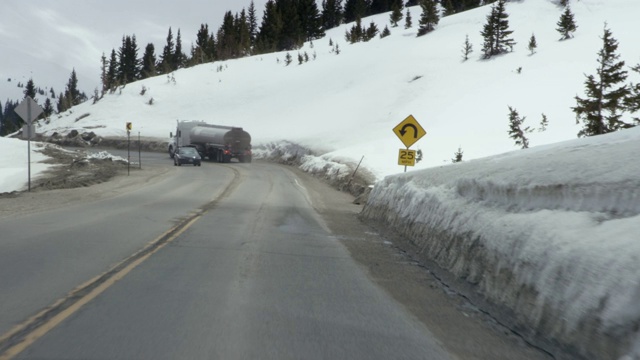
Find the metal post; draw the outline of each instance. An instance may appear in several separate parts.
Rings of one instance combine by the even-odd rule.
[[[138,145],[139,155],[139,169],[141,169],[141,147],[140,132],[138,132],[138,141],[139,147]]]
[[[348,182],[347,187],[347,188],[349,187],[351,182],[355,176],[358,169],[360,165],[364,158],[364,156],[362,156],[362,157],[356,168],[353,173],[352,176]]]
[[[127,165],[128,175],[130,175],[130,131],[127,131],[128,139],[128,143],[127,141],[128,147],[128,152]]]
[[[28,149],[28,190],[30,193],[31,189],[31,169],[30,150],[31,128],[31,106],[27,106],[28,110],[27,109],[28,115],[27,125]]]

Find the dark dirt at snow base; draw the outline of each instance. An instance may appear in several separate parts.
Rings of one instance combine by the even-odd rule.
[[[44,162],[57,165],[46,171],[32,182],[32,191],[38,191],[58,189],[68,189],[72,188],[85,187],[104,182],[109,180],[127,169],[126,161],[114,161],[111,159],[96,159],[98,158],[87,159],[83,153],[76,151],[68,151],[52,146],[46,146],[41,152],[51,158]]]

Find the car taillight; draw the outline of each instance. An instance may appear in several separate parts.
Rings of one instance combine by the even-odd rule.
[[[228,150],[224,150],[224,154],[228,155],[228,154],[232,153]]]

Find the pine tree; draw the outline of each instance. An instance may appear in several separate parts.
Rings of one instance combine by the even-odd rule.
[[[298,10],[301,26],[305,41],[310,41],[321,38],[325,35],[324,29],[322,27],[322,17],[318,8],[315,0],[298,0],[300,1]]]
[[[390,35],[391,34],[389,29],[388,26],[385,25],[385,27],[381,33],[380,36],[380,38],[384,38]]]
[[[262,21],[256,42],[256,48],[259,53],[275,52],[278,48],[278,43],[282,29],[282,19],[273,0],[268,0],[265,6]],[[218,37],[218,43],[220,40]]]
[[[481,33],[484,39],[483,52],[484,58],[487,59],[495,55],[501,54],[511,50],[515,43],[512,38],[508,37],[514,32],[509,30],[508,15],[505,8],[506,0],[498,0],[498,2],[492,6],[490,14],[487,17],[487,23],[485,24]]]
[[[65,94],[66,99],[67,97],[67,102],[68,106],[65,110],[71,107],[79,104],[83,102],[86,98],[78,89],[78,81],[75,69],[73,69],[67,84]]]
[[[139,79],[139,60],[137,54],[138,52],[135,35],[131,36],[123,36],[122,41],[122,45],[118,52],[118,57],[119,59],[117,71],[117,76],[120,84],[126,84]]]
[[[379,32],[379,31],[376,24],[372,21],[369,26],[366,30],[364,34],[364,38],[363,39],[365,42],[370,40],[374,38]]]
[[[573,33],[578,29],[575,23],[574,16],[569,6],[566,6],[564,11],[557,23],[558,28],[556,30],[562,35],[560,40],[564,40],[569,39],[573,37]]]
[[[175,45],[173,41],[173,36],[171,27],[170,26],[166,40],[166,45],[164,46],[162,54],[160,55],[160,59],[159,63],[157,67],[161,74],[166,74],[172,71],[172,60],[174,57],[174,49]]]
[[[522,117],[518,114],[517,110],[509,106],[509,136],[515,141],[515,146],[521,146],[522,149],[525,149],[529,147],[529,141],[526,134],[531,132],[531,128],[527,127],[522,130],[522,126],[526,118],[527,117]]]
[[[292,61],[292,56],[287,52],[285,56],[285,65],[288,66],[290,65],[293,60]]]
[[[24,96],[24,98],[30,97],[35,100],[36,100],[36,91],[33,79],[31,78],[30,78],[27,83],[23,92]]]
[[[145,46],[145,51],[143,55],[142,60],[141,78],[143,79],[155,76],[157,72],[156,67],[156,62],[155,49],[153,43],[148,43],[146,47]]]
[[[101,58],[101,74],[102,92],[104,93],[108,88],[108,80],[107,76],[109,65],[108,61],[104,52],[103,51]],[[52,94],[54,94],[53,92],[52,90]]]
[[[342,0],[323,0],[322,7],[322,12],[321,16],[322,20],[322,27],[326,30],[339,26],[342,22],[343,17],[342,6]]]
[[[437,4],[435,0],[421,0],[420,5],[422,9],[421,17],[419,23],[419,27],[417,36],[422,36],[429,32],[434,30],[439,21],[439,17],[437,9]]]
[[[467,61],[469,57],[469,56],[473,51],[473,47],[469,39],[468,35],[467,33],[465,40],[462,51],[463,55],[463,61]]]
[[[184,67],[185,64],[187,59],[182,49],[181,31],[178,28],[176,39],[176,44],[174,53],[172,59],[172,70],[176,70]]]
[[[625,62],[618,60],[619,56],[616,52],[618,45],[617,39],[613,38],[611,31],[605,25],[602,48],[598,53],[598,67],[596,71],[596,76],[592,75],[587,76],[585,83],[586,98],[575,97],[577,105],[572,108],[576,115],[576,124],[583,122],[583,129],[578,133],[579,137],[603,134],[634,126],[621,120],[622,113],[626,110],[625,104],[631,91],[625,83],[628,71],[623,70]]]
[[[390,21],[392,25],[392,27],[396,27],[398,26],[398,22],[402,20],[403,16],[402,11],[402,0],[395,0],[393,3],[392,7],[392,11],[390,15]]]
[[[215,60],[216,48],[215,39],[213,35],[209,32],[209,28],[207,24],[201,24],[200,28],[197,33],[195,47],[193,51],[192,59],[192,63],[197,64],[201,64],[210,62]]]
[[[113,48],[110,57],[109,64],[107,72],[107,77],[106,88],[110,90],[115,89],[119,85],[117,79],[117,69],[118,65],[116,53]]]
[[[452,159],[452,163],[455,163],[462,162],[463,154],[463,152],[460,146],[457,151],[454,154],[454,158]]]
[[[532,55],[536,52],[537,46],[537,41],[534,34],[533,33],[529,41],[528,48],[530,52],[531,56]]]
[[[411,28],[413,24],[412,25],[412,20],[411,13],[409,9],[407,9],[405,17],[405,29],[407,29]]]
[[[362,18],[367,16],[369,8],[367,2],[364,0],[346,0],[344,7],[344,22],[349,23],[354,21],[358,18]]]
[[[627,98],[625,102],[628,111],[633,114],[640,111],[640,83],[633,84],[633,82],[630,86],[630,93]],[[636,72],[640,74],[640,63],[634,67],[632,67],[632,71]],[[636,124],[640,124],[640,118],[634,117],[633,119]]]
[[[249,30],[251,42],[252,47],[254,47],[258,32],[257,15],[256,9],[255,6],[254,1],[252,0],[249,7],[248,12],[248,18]]]
[[[44,117],[48,117],[52,115],[53,113],[53,106],[50,99],[48,97],[45,101],[43,108],[43,111]]]
[[[547,117],[543,112],[542,117],[540,124],[540,128],[538,130],[539,132],[543,132],[546,131],[547,128],[549,123]]]

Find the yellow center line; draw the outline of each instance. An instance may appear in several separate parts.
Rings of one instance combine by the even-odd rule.
[[[152,255],[174,240],[201,218],[202,215],[197,215],[189,221],[164,242],[151,251],[135,260],[111,276],[101,284],[92,290],[70,306],[49,319],[34,330],[27,334],[21,342],[8,348],[4,353],[0,354],[0,360],[7,360],[11,359],[20,353],[81,308],[124,277],[139,265],[145,261]],[[46,309],[15,328],[0,338],[0,343],[7,340],[21,331],[26,328],[49,310],[59,305],[79,291],[97,281],[103,276],[101,275],[76,288],[63,299],[57,301]],[[154,244],[160,241],[167,235],[180,226],[179,225],[169,230],[152,242]],[[120,263],[113,268],[116,268],[141,252],[138,252]]]

